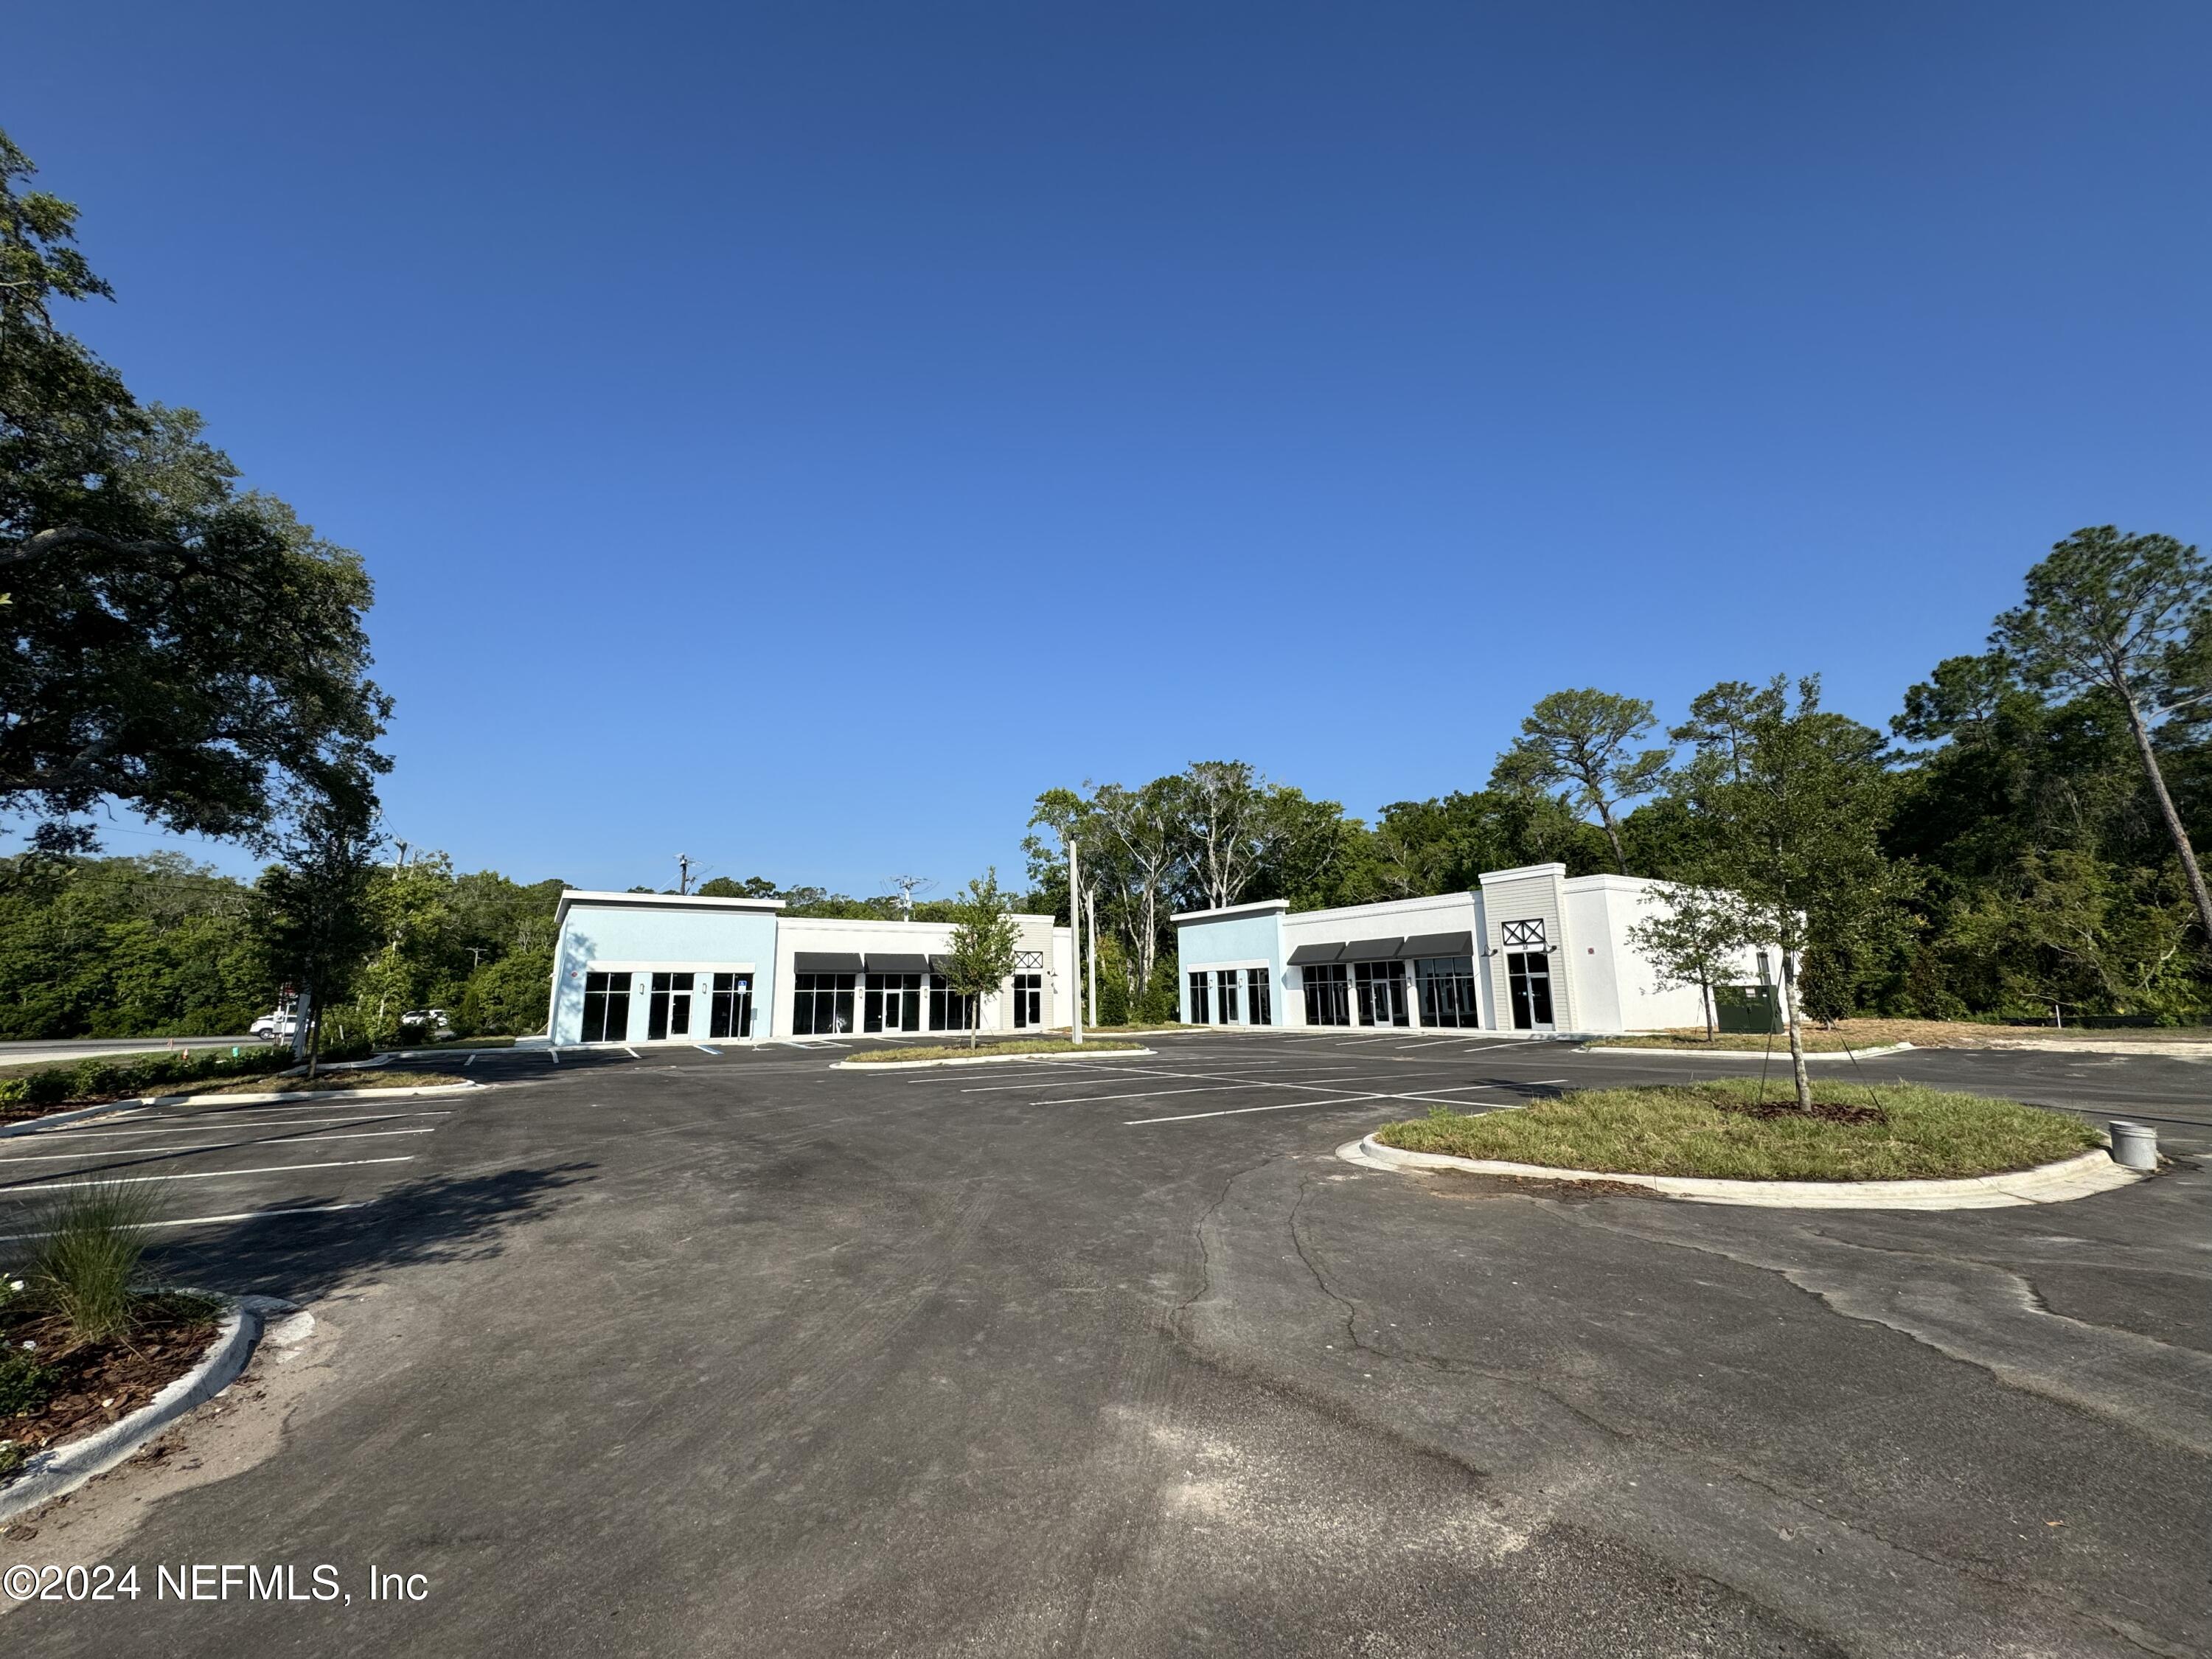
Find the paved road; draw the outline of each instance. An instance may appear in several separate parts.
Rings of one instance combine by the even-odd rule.
[[[799,1050],[485,1058],[473,1069],[516,1080],[453,1109],[406,1169],[350,1211],[179,1231],[163,1262],[181,1279],[319,1298],[332,1362],[272,1456],[144,1510],[111,1560],[373,1563],[428,1576],[421,1603],[27,1606],[0,1625],[22,1654],[566,1654],[2128,1655],[2208,1652],[2202,1540],[2212,1503],[2212,1327],[2205,1176],[2196,1167],[2069,1206],[1937,1214],[1748,1212],[1631,1197],[1565,1199],[1348,1167],[1334,1148],[1432,1099],[1506,1106],[1573,1079],[1694,1075],[1699,1066],[1426,1036],[1170,1036],[1152,1059],[865,1075]],[[2184,1155],[2212,1150],[2201,1065],[2103,1057],[1921,1054],[1876,1070],[2158,1120]],[[67,1549],[67,1513],[9,1559]]]
[[[161,1052],[166,1049],[194,1049],[262,1046],[263,1039],[242,1035],[228,1036],[186,1037],[51,1039],[0,1042],[0,1066],[28,1064],[65,1064],[91,1057]]]

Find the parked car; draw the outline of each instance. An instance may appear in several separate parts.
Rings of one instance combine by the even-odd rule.
[[[407,1012],[401,1017],[401,1025],[416,1027],[434,1036],[447,1034],[450,1030],[446,1010],[435,1008]]]

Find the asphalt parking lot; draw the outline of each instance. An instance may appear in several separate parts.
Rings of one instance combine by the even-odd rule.
[[[2064,1206],[1942,1213],[1757,1212],[1620,1196],[1559,1198],[1456,1176],[1406,1176],[1347,1166],[1336,1146],[1435,1101],[1500,1109],[1576,1082],[1741,1073],[1747,1061],[1691,1062],[1427,1035],[1290,1033],[1155,1038],[1153,1056],[872,1074],[831,1069],[843,1048],[507,1054],[473,1067],[503,1087],[315,1123],[235,1115],[130,1124],[112,1146],[56,1146],[64,1172],[144,1158],[154,1129],[207,1138],[221,1212],[351,1207],[173,1228],[159,1261],[177,1279],[312,1300],[326,1329],[325,1370],[268,1456],[137,1511],[108,1559],[375,1563],[427,1575],[426,1600],[374,1607],[242,1602],[16,1607],[3,1627],[21,1652],[988,1654],[2123,1654],[2206,1652],[2204,1534],[2212,1512],[2212,1336],[2202,1064],[2085,1055],[1917,1054],[1869,1063],[1870,1083],[1897,1076],[2157,1121],[2177,1168],[2154,1182]],[[250,1169],[390,1146],[410,1162],[263,1176]],[[387,1139],[283,1146],[301,1130]]]

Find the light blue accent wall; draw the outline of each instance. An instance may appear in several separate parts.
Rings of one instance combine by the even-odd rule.
[[[775,913],[584,904],[572,905],[565,916],[557,952],[550,1031],[556,1044],[580,1041],[584,975],[594,964],[606,961],[754,964],[754,1035],[766,1036],[774,1004],[777,919]],[[630,1030],[634,1041],[645,1031],[649,981],[642,974],[633,981]],[[693,1034],[703,1040],[707,1027],[702,1018],[694,1021]]]
[[[1268,963],[1272,1024],[1285,1024],[1285,976],[1279,912],[1268,911],[1209,921],[1184,923],[1178,928],[1179,999],[1182,1022],[1190,1023],[1188,974],[1218,963],[1261,961]],[[1249,997],[1240,997],[1240,1012],[1249,1022]]]

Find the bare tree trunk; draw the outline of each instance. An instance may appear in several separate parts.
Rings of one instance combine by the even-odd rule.
[[[1601,797],[1599,805],[1602,824],[1610,842],[1620,873],[1626,876],[1628,872],[1628,866],[1623,845],[1611,807]]]
[[[1802,1037],[1796,991],[1796,972],[1792,951],[1785,946],[1779,949],[1781,959],[1781,981],[1796,1102],[1800,1110],[1809,1115],[1813,1103]]]
[[[2125,699],[2131,731],[2166,830],[2180,860],[2208,947],[2212,949],[2212,899],[2190,840],[2166,787],[2145,723],[2132,696]]]
[[[1705,979],[1701,982],[1701,1005],[1705,1020],[1706,1041],[1710,1045],[1716,1038],[1714,1001],[1712,992],[1712,981]]]

